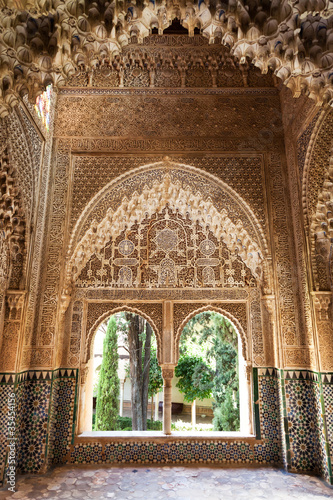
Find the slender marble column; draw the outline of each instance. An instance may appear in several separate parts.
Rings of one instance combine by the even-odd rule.
[[[162,368],[162,375],[164,383],[163,390],[164,388],[163,397],[163,430],[164,434],[169,435],[171,434],[171,408],[172,386],[172,380],[174,371],[172,366],[172,368]]]
[[[120,381],[120,403],[119,414],[122,418],[123,414],[123,410],[124,394],[124,381],[122,378]]]
[[[155,414],[154,416],[156,422],[159,418],[159,394],[158,392],[155,396]]]
[[[192,430],[194,430],[196,423],[196,400],[193,400],[191,407],[191,418]]]

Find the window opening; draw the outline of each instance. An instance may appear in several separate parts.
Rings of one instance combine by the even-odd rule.
[[[158,406],[162,399],[163,383],[162,374],[157,359],[157,345],[154,333],[149,323],[139,315],[127,312],[122,312],[114,315],[100,325],[96,333],[93,346],[92,418],[90,423],[92,431],[127,431],[136,430],[141,431],[162,430],[162,407]]]
[[[38,116],[41,120],[47,131],[49,131],[50,119],[50,108],[52,88],[52,85],[48,85],[43,93],[37,97],[35,106],[35,110]]]
[[[179,348],[180,354],[179,361],[175,371],[175,378],[173,382],[173,401],[182,405],[178,415],[172,414],[172,431],[217,431],[234,432],[241,431],[249,433],[249,403],[246,390],[245,366],[239,334],[234,326],[227,318],[216,312],[202,312],[193,317],[185,326],[181,335]]]
[[[176,18],[175,17],[172,21],[171,25],[167,28],[163,30],[163,34],[178,35],[188,35],[188,29],[185,28],[181,23],[180,19]]]

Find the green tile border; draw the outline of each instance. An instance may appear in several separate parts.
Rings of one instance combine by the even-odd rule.
[[[261,439],[260,417],[259,398],[259,389],[258,372],[258,368],[253,368],[253,410],[254,426],[256,439]]]
[[[79,371],[77,368],[76,375],[75,391],[74,402],[73,418],[72,429],[72,433],[71,444],[74,444],[75,434],[76,423],[78,411],[79,395]]]
[[[320,403],[323,422],[324,433],[325,443],[325,448],[327,464],[329,476],[328,479],[329,484],[333,485],[332,463],[331,458],[331,453],[329,440],[328,435],[327,423],[326,414],[326,409],[323,390],[323,384],[330,385],[332,383],[323,383],[321,373],[319,379]]]

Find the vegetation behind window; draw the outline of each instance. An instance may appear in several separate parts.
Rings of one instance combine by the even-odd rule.
[[[196,399],[200,400],[210,397],[214,398],[213,408],[214,414],[213,424],[216,431],[238,431],[240,426],[239,407],[238,348],[237,333],[232,324],[220,314],[212,312],[205,312],[197,315],[191,319],[183,329],[180,345],[180,358],[174,374],[180,378],[177,385],[180,391],[184,393],[184,400],[191,402]]]
[[[119,395],[120,387],[118,375],[118,360],[119,362],[118,349],[117,322],[115,317],[111,317],[108,324],[105,338],[103,344],[103,354],[102,363],[99,376],[95,423],[95,430],[99,430],[103,431],[110,430],[115,430],[117,427],[117,421],[119,410]]]

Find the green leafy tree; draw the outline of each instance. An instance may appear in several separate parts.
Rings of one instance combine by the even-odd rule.
[[[175,370],[175,374],[179,379],[176,385],[179,388],[180,392],[184,394],[184,400],[188,402],[192,402],[197,399],[201,400],[206,398],[210,398],[211,396],[213,373],[209,366],[204,362],[203,358],[196,356],[184,355],[180,357],[177,367]]]
[[[181,336],[180,351],[182,355],[192,356],[196,357],[201,356],[205,366],[198,363],[188,379],[195,387],[203,389],[211,387],[211,392],[215,400],[214,407],[214,430],[239,430],[239,401],[238,388],[239,384],[238,373],[238,354],[237,349],[238,343],[237,334],[232,324],[223,316],[214,312],[205,312],[197,315],[190,320],[185,327]]]
[[[118,369],[118,348],[117,325],[116,319],[113,315],[108,324],[106,334],[103,344],[103,357],[99,377],[97,396],[96,411],[95,430],[115,430],[117,427],[117,419],[119,411],[119,399],[120,385],[117,371]]]
[[[240,423],[239,408],[239,401],[238,392],[234,391],[229,385],[225,391],[223,400],[215,407],[214,412],[214,416],[213,420],[214,430],[223,431],[232,431],[239,430]],[[234,393],[236,397],[234,400]]]

